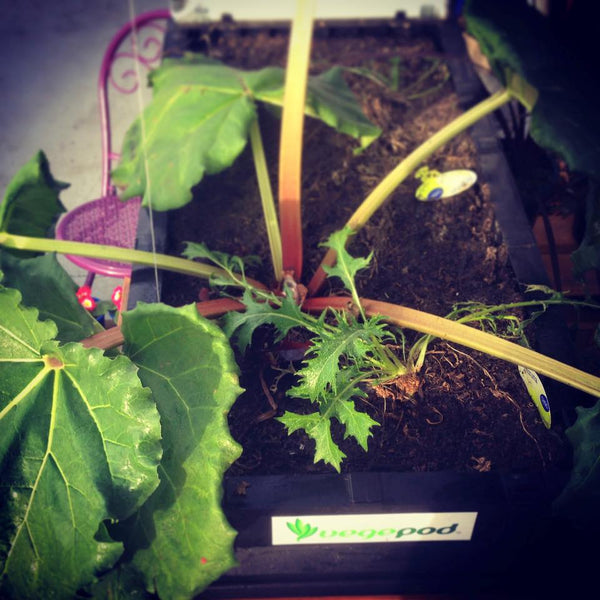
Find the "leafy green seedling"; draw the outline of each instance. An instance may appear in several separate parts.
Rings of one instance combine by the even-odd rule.
[[[396,340],[380,317],[366,317],[357,292],[354,279],[357,272],[367,266],[371,258],[353,258],[344,248],[349,230],[333,233],[326,244],[338,250],[339,262],[329,269],[329,276],[340,278],[350,293],[357,313],[333,310],[323,312],[318,318],[303,312],[290,294],[281,296],[247,287],[241,300],[247,309],[243,313],[229,312],[224,319],[224,329],[228,336],[235,339],[242,352],[251,344],[253,333],[261,325],[271,325],[275,331],[275,341],[281,340],[294,328],[302,328],[311,335],[311,350],[303,365],[297,372],[298,384],[287,392],[289,396],[306,399],[317,406],[318,410],[308,414],[286,413],[278,419],[287,427],[289,434],[301,428],[316,442],[315,462],[322,460],[339,470],[344,454],[333,440],[331,434],[331,419],[336,418],[345,428],[345,437],[353,437],[366,451],[371,428],[378,424],[365,413],[356,410],[354,399],[366,396],[360,385],[367,381],[386,381],[404,373],[406,368],[387,347],[387,343]],[[188,243],[186,256],[207,258],[224,270],[231,271],[238,264],[220,254],[211,254],[204,246]],[[235,272],[230,272],[229,277],[236,277]]]

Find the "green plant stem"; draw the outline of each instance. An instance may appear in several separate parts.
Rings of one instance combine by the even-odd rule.
[[[303,257],[302,252],[301,203],[301,171],[303,128],[306,92],[312,33],[312,24],[316,0],[297,0],[296,11],[292,24],[289,46],[285,83],[282,119],[279,164],[279,209],[282,243],[283,265],[284,270],[292,272],[293,277],[297,280],[301,277]]]
[[[427,140],[400,162],[400,164],[385,177],[368,196],[349,219],[345,226],[350,228],[355,233],[365,225],[374,213],[403,181],[418,167],[438,149],[486,115],[501,107],[513,98],[513,92],[508,89],[502,89],[462,114]],[[329,249],[308,286],[308,292],[311,296],[316,294],[324,282],[326,275],[323,269],[323,265],[333,266],[336,260],[336,251]]]
[[[368,316],[382,315],[388,322],[439,338],[457,343],[520,366],[527,367],[541,374],[597,397],[600,397],[600,378],[519,345],[466,325],[410,308],[363,298],[361,302]],[[347,298],[325,297],[327,298],[312,298],[305,301],[304,308],[312,312],[320,312],[326,308],[347,309]]]
[[[379,381],[388,380],[395,377],[406,374],[409,370],[386,345],[383,345],[374,340],[373,347],[377,355],[371,359],[371,363],[383,372],[383,377],[379,379]]]
[[[283,274],[283,264],[281,238],[276,210],[270,181],[258,119],[255,119],[251,125],[249,133],[255,168],[258,183],[266,229],[269,242],[270,249],[273,268],[276,281],[281,281]]]
[[[16,235],[5,232],[0,232],[0,246],[21,250],[40,252],[51,252],[96,258],[126,263],[133,263],[151,266],[155,265],[159,268],[184,274],[208,279],[212,276],[228,277],[228,273],[222,269],[187,259],[120,247],[45,238],[40,238]],[[264,285],[257,281],[247,278],[247,283],[260,289],[265,289]],[[232,280],[232,285],[239,285],[236,280]]]
[[[600,309],[600,305],[585,301],[565,299],[554,299],[551,298],[542,300],[532,300],[515,302],[490,306],[477,312],[471,312],[456,320],[455,322],[464,323],[480,319],[492,314],[518,308],[532,308],[538,306],[548,305],[567,306],[575,306],[585,308],[591,308]],[[445,318],[452,318],[452,316],[460,313],[460,307],[452,312]]]

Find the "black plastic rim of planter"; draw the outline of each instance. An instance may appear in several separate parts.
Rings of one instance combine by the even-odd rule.
[[[550,506],[566,482],[566,473],[456,473],[452,472],[392,473],[225,477],[223,505],[228,520],[237,531],[236,554],[239,563],[203,592],[200,598],[222,598],[331,595],[335,594],[368,595],[399,593],[476,593],[485,590],[528,590],[528,577],[537,570],[564,567],[563,556],[556,560],[568,527],[556,532]],[[411,542],[391,544],[338,544],[290,547],[271,545],[271,516],[330,514],[433,512],[455,512],[478,511],[477,523],[472,540],[435,544]],[[548,279],[497,135],[499,129],[492,115],[476,124],[470,131],[480,153],[480,179],[489,183],[497,220],[509,250],[510,261],[519,282],[548,284]],[[453,21],[410,21],[414,30],[432,35],[448,61],[456,91],[463,106],[468,108],[487,94],[466,55],[459,28]],[[182,28],[170,23],[165,42],[165,56],[178,56],[185,50],[202,51],[211,38],[220,34],[217,26],[199,29]],[[551,311],[544,315],[543,326],[548,334],[539,333],[539,351],[569,363],[573,355],[563,320]],[[400,14],[396,20],[372,22],[319,23],[315,31],[320,36],[359,35],[366,32],[387,35],[408,24]],[[133,270],[129,305],[156,301],[155,273],[151,267],[137,267]],[[160,253],[166,247],[167,213],[154,213],[155,247]],[[147,210],[139,220],[137,247],[144,250],[152,249]],[[547,382],[553,396],[562,398],[561,406],[568,410],[576,402],[569,388]],[[537,591],[557,585],[551,574],[544,579],[533,577],[531,584]],[[265,28],[278,32],[282,24],[244,24],[242,28]]]

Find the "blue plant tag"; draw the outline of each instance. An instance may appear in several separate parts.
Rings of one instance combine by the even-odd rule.
[[[528,392],[540,414],[542,421],[548,430],[551,426],[551,414],[549,402],[545,389],[537,373],[530,369],[520,366],[519,367],[519,373],[526,386]]]

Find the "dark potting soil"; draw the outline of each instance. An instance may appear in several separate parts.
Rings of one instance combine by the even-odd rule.
[[[344,440],[341,427],[333,435],[347,456],[341,470],[460,471],[534,471],[569,468],[570,454],[560,423],[546,430],[520,379],[516,367],[451,343],[433,342],[419,377],[417,392],[409,398],[392,386],[357,401],[357,409],[368,412],[377,423],[366,454],[352,439]],[[349,68],[344,75],[370,120],[381,128],[384,133],[365,150],[356,154],[357,142],[313,119],[306,119],[303,155],[303,194],[304,270],[300,281],[307,283],[325,252],[318,246],[335,230],[340,229],[370,191],[405,156],[460,113],[447,66],[435,42],[406,25],[390,36],[368,34],[317,36],[313,43],[311,73],[317,73],[338,64]],[[355,257],[374,252],[371,266],[358,277],[359,293],[365,297],[396,303],[439,315],[446,315],[457,302],[474,301],[495,304],[523,299],[495,220],[486,183],[479,183],[459,196],[428,203],[416,201],[414,193],[420,182],[412,177],[403,183],[348,247]],[[274,419],[285,411],[312,412],[315,407],[286,395],[299,363],[291,363],[275,351],[268,331],[256,335],[251,349],[238,359],[244,391],[228,415],[232,434],[245,450],[229,472],[237,476],[297,472],[332,472],[332,467],[313,463],[314,443],[301,431],[288,436],[282,424]],[[263,265],[247,274],[269,284],[274,282],[251,155],[248,148],[229,171],[205,178],[196,188],[193,203],[169,214],[169,254],[181,254],[184,241],[205,242],[209,248],[234,254],[261,256]],[[249,69],[286,64],[287,34],[277,31],[237,31],[226,28],[203,38],[209,42],[208,54],[232,65]],[[479,169],[474,145],[468,134],[462,134],[429,159],[428,166],[443,171],[459,168]],[[175,274],[165,275],[163,301],[178,306],[219,295],[200,281]],[[275,191],[280,120],[263,108],[259,117]],[[329,281],[319,295],[344,294],[338,280]]]

